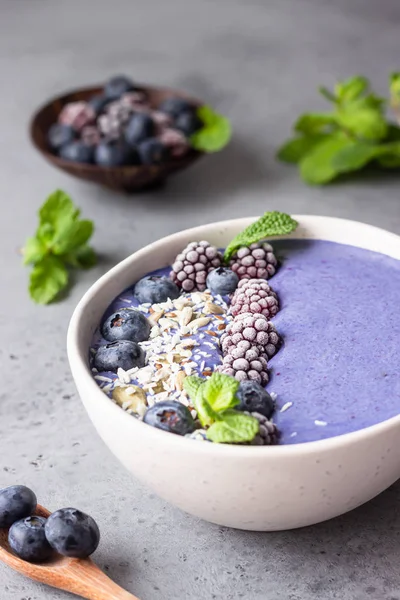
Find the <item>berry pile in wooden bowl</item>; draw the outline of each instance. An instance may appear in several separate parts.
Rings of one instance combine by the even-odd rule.
[[[182,92],[164,88],[139,85],[126,76],[116,76],[107,81],[103,87],[92,87],[71,92],[52,100],[38,111],[32,120],[31,135],[34,145],[48,161],[72,175],[118,189],[132,191],[159,183],[173,172],[187,167],[203,154],[220,151],[230,140],[231,128],[228,119],[214,112],[212,108]]]

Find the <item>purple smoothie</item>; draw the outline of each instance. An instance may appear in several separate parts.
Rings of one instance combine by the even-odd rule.
[[[278,394],[278,408],[274,419],[282,433],[281,443],[286,444],[319,440],[362,429],[400,414],[400,368],[397,360],[400,355],[400,262],[387,256],[351,246],[324,241],[282,240],[274,243],[275,251],[282,264],[278,272],[270,281],[281,302],[281,310],[273,320],[285,344],[270,363],[272,377],[267,389]],[[284,412],[279,412],[286,403],[294,403]]]
[[[267,387],[269,391],[277,394],[277,409],[273,418],[281,433],[280,444],[291,444],[320,440],[361,429],[383,421],[400,413],[400,369],[397,358],[400,354],[400,306],[398,301],[400,286],[400,262],[380,254],[346,245],[317,240],[282,240],[274,242],[275,253],[282,264],[277,274],[268,281],[278,295],[281,308],[273,321],[285,344],[269,362],[271,380]],[[192,335],[199,344],[194,353],[195,372],[200,375],[204,366],[215,368],[222,360],[217,338],[210,338],[201,333]],[[132,288],[119,295],[108,308],[105,317],[124,307],[138,307]],[[105,342],[97,331],[91,344],[93,349]],[[170,268],[158,269],[154,274],[168,276]],[[113,380],[117,377],[112,373],[99,373]]]

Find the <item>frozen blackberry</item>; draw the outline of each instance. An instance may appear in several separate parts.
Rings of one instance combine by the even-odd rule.
[[[65,105],[61,111],[58,118],[58,122],[62,124],[71,126],[75,130],[79,132],[87,125],[92,123],[95,120],[96,114],[93,108],[87,103],[83,101],[79,101],[77,102],[72,102]]]
[[[181,288],[186,292],[190,292],[195,290],[202,291],[206,290],[206,282],[207,276],[210,271],[219,267],[222,263],[222,257],[217,248],[211,245],[206,241],[191,242],[176,258],[172,266],[172,270],[170,274],[171,279]]]
[[[266,356],[262,351],[262,349],[252,345],[244,339],[236,348],[224,356],[222,365],[218,366],[216,370],[220,372],[235,378],[239,381],[251,380],[259,383],[263,385],[267,384],[269,380],[268,369],[268,364]],[[238,356],[242,354],[245,356]]]
[[[162,143],[169,148],[172,157],[179,157],[183,155],[188,152],[189,148],[189,144],[185,136],[181,132],[169,127],[168,127],[160,131],[159,138]],[[163,115],[165,113],[159,113]],[[154,119],[154,113],[153,116]]]
[[[259,428],[259,432],[256,436],[250,443],[250,445],[277,445],[279,438],[279,432],[276,425],[272,421],[268,420],[265,416],[257,412],[245,413],[249,414],[258,420],[260,425]]]
[[[237,353],[244,349],[248,349],[247,344],[239,344],[242,342],[249,342],[251,347],[254,347],[266,355],[267,359],[273,356],[277,351],[281,344],[281,340],[273,324],[262,314],[256,314],[244,313],[238,315],[228,324],[224,333],[221,337],[221,345],[224,355],[230,354],[240,359],[243,355]]]
[[[277,260],[274,254],[272,246],[265,242],[252,243],[249,247],[243,247],[237,250],[230,260],[230,268],[239,275],[239,279],[251,279],[255,278],[264,279],[268,279],[275,274],[277,266]]]
[[[231,314],[235,316],[244,313],[263,314],[268,320],[275,316],[279,309],[278,296],[264,279],[241,279],[235,292],[232,298],[230,310]]]

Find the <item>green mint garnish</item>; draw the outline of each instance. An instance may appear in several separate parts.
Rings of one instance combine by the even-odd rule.
[[[35,236],[28,239],[23,250],[23,258],[24,264],[33,264],[33,269],[30,276],[29,292],[32,299],[36,302],[42,304],[49,304],[68,285],[69,273],[67,267],[84,268],[91,268],[96,262],[96,256],[92,248],[86,244],[92,235],[94,227],[92,221],[78,219],[81,211],[75,207],[71,199],[65,192],[58,190],[51,194],[39,210],[39,224]]]
[[[259,430],[259,422],[253,417],[244,413],[230,409],[223,412],[223,419],[220,420],[211,425],[206,434],[208,439],[216,443],[240,443],[251,442],[257,434]]]
[[[190,137],[190,144],[194,149],[208,153],[218,152],[224,148],[229,142],[231,138],[232,132],[231,124],[227,118],[217,113],[209,106],[203,105],[197,109],[197,115],[204,125]]]
[[[197,411],[202,426],[207,428],[207,438],[214,442],[221,443],[243,443],[252,441],[259,431],[259,421],[253,417],[232,409],[239,403],[236,395],[239,383],[235,378],[226,375],[214,372],[211,377],[204,379],[194,376],[187,377],[184,382],[184,388],[190,397]]]
[[[323,113],[307,113],[298,118],[293,127],[295,136],[284,144],[277,153],[277,158],[284,162],[298,164],[300,175],[305,182],[312,185],[320,185],[329,183],[341,175],[362,170],[372,163],[384,168],[398,168],[400,164],[400,128],[396,124],[389,121],[385,113],[388,106],[392,108],[397,122],[400,123],[400,73],[393,73],[390,78],[389,86],[390,96],[389,100],[380,97],[371,92],[369,81],[360,75],[338,83],[332,92],[324,88],[319,88],[320,93],[332,104],[331,110]]]
[[[224,257],[226,263],[238,248],[244,246],[248,246],[251,244],[267,238],[273,236],[285,235],[295,230],[298,224],[290,215],[280,212],[275,211],[271,212],[267,212],[259,219],[248,227],[231,241],[225,250]]]

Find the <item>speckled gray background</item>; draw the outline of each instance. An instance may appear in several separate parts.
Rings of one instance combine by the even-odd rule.
[[[0,0],[0,97],[1,307],[0,487],[21,481],[37,490],[40,501],[51,509],[72,504],[90,512],[98,520],[103,536],[96,560],[116,581],[145,600],[237,600],[400,600],[400,488],[398,484],[364,507],[331,522],[295,532],[262,534],[233,531],[198,521],[165,504],[133,480],[108,452],[91,426],[77,396],[67,365],[65,338],[70,314],[83,293],[104,271],[137,248],[161,236],[186,227],[228,217],[253,214],[272,209],[356,218],[400,233],[400,177],[372,178],[322,189],[311,189],[300,183],[294,169],[274,162],[274,150],[287,134],[292,120],[301,111],[324,106],[314,93],[317,85],[359,72],[370,76],[378,89],[384,93],[388,71],[400,68],[399,35],[400,5],[397,0],[157,0],[96,0]],[[100,81],[116,72],[126,72],[140,80],[179,86],[201,97],[230,116],[236,128],[235,140],[225,152],[203,161],[170,182],[164,190],[127,198],[71,179],[47,165],[32,149],[27,138],[27,125],[31,111],[50,96],[72,86]],[[17,248],[35,228],[36,210],[47,194],[57,187],[64,188],[96,223],[94,243],[104,258],[94,270],[80,275],[67,300],[45,308],[34,306],[27,297],[27,271],[21,266]],[[0,600],[61,600],[68,595],[36,585],[0,565]]]

